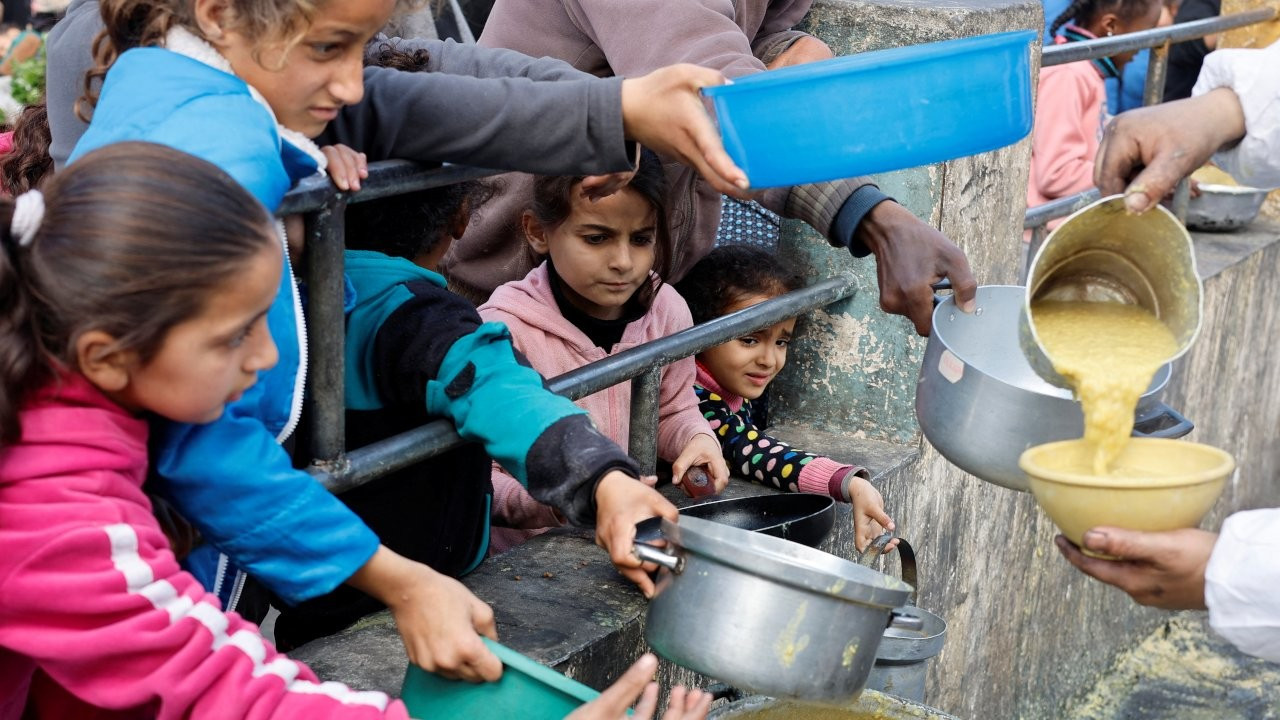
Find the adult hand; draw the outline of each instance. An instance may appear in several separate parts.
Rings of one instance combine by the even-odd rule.
[[[769,70],[823,60],[830,59],[834,56],[830,48],[823,41],[811,36],[802,36],[796,40],[786,49],[778,55],[766,66]]]
[[[321,151],[327,159],[327,172],[331,179],[338,188],[345,191],[357,191],[361,188],[360,181],[368,177],[368,166],[366,154],[341,144],[321,147]]]
[[[697,433],[686,445],[680,454],[672,464],[673,483],[680,483],[692,466],[701,466],[705,468],[712,481],[716,493],[722,492],[728,484],[729,472],[723,457],[723,451],[718,440],[711,435],[704,433]]]
[[[623,80],[621,100],[625,135],[664,156],[678,160],[693,168],[719,192],[744,199],[750,198],[747,176],[728,156],[705,108],[699,91],[702,87],[722,85],[727,80],[717,71],[688,64],[681,64],[658,69],[644,76]]]
[[[629,668],[618,681],[601,693],[600,697],[582,706],[569,715],[565,720],[644,720],[651,720],[656,709],[658,690],[658,683],[650,681],[659,665],[654,655],[647,653]],[[699,690],[689,690],[677,685],[672,689],[663,720],[700,720],[706,716],[712,700],[711,695]],[[627,708],[639,698],[633,715],[627,716]]]
[[[1140,108],[1120,114],[1107,125],[1095,164],[1094,180],[1104,196],[1124,192],[1127,209],[1135,213],[1144,212],[1170,193],[1178,182],[1203,164],[1221,147],[1244,136],[1245,131],[1243,111],[1238,98],[1231,89],[1219,88],[1198,97]]]
[[[495,640],[497,636],[492,609],[457,581],[433,570],[425,565],[400,556],[384,546],[380,546],[374,557],[347,582],[382,601],[391,611],[411,662],[428,671],[473,682],[498,680],[502,673],[501,661],[482,643],[481,634]]]
[[[619,471],[613,471],[606,474],[597,485],[595,495],[597,509],[596,544],[605,549],[619,572],[637,585],[645,597],[652,597],[655,587],[641,562],[633,553],[636,523],[657,515],[675,522],[679,517],[677,508],[653,488]]]
[[[1111,560],[1088,557],[1061,534],[1054,541],[1069,562],[1087,575],[1125,591],[1139,604],[1168,609],[1204,609],[1205,569],[1217,538],[1217,534],[1197,529],[1187,529],[1151,533],[1107,527],[1100,527],[1087,531],[1083,537],[1084,546],[1092,551],[1121,559]]]
[[[919,335],[928,336],[931,330],[933,307],[933,284],[944,278],[950,278],[957,306],[964,312],[972,312],[975,306],[977,284],[963,252],[944,235],[896,202],[886,201],[878,204],[862,219],[855,236],[876,256],[881,308],[886,312],[908,316]]]

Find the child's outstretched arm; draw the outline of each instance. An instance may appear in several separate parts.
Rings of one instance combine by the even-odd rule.
[[[894,530],[893,520],[885,513],[882,496],[869,482],[869,472],[866,468],[838,463],[829,458],[795,449],[787,443],[767,434],[753,423],[750,403],[746,402],[735,412],[720,395],[700,385],[694,385],[700,410],[715,432],[730,470],[751,481],[785,491],[824,494],[841,501],[852,503],[857,545],[859,549],[884,532]],[[896,538],[886,549],[897,547]]]
[[[623,573],[651,592],[652,584],[630,552],[635,522],[656,515],[676,518],[675,506],[639,479],[636,465],[622,449],[594,428],[588,415],[566,398],[545,390],[542,377],[519,359],[508,330],[500,323],[482,323],[474,308],[462,298],[433,283],[410,283],[411,296],[384,319],[373,322],[357,307],[348,323],[349,371],[374,379],[378,396],[400,403],[425,403],[427,414],[452,419],[462,437],[478,442],[535,500],[558,509],[571,524],[597,527],[597,542],[605,548]],[[372,354],[353,350],[371,347]],[[349,392],[360,385],[348,383]],[[362,328],[374,330],[367,336]]]
[[[426,670],[450,677],[474,681],[494,681],[500,678],[502,671],[501,661],[489,651],[480,638],[481,634],[497,641],[493,610],[457,581],[433,570],[427,566],[401,556],[381,545],[372,559],[353,576],[349,584],[377,598],[391,610],[411,662]]]

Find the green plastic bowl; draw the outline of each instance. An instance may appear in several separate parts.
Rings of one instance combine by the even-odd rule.
[[[406,673],[401,695],[412,717],[419,718],[495,718],[502,720],[560,720],[584,703],[598,698],[599,692],[496,642],[484,639],[488,647],[503,663],[504,671],[500,681],[493,683],[475,683],[450,679],[424,671],[411,663]]]

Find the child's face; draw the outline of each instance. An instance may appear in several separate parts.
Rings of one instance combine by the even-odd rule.
[[[230,63],[236,75],[261,93],[282,125],[310,137],[318,136],[336,116],[342,106],[359,102],[363,94],[363,53],[365,44],[388,20],[395,6],[395,0],[329,0],[321,5],[301,40],[290,45],[250,38],[233,29],[224,30],[219,37],[206,32],[206,37]]]
[[[1159,2],[1150,2],[1144,13],[1135,17],[1126,19],[1112,14],[1104,15],[1099,28],[1094,33],[1100,37],[1106,36],[1109,30],[1112,35],[1119,35],[1151,29],[1157,26],[1161,18],[1164,6]],[[1111,57],[1117,68],[1122,68],[1137,54],[1137,50],[1117,54]]]
[[[257,373],[273,367],[278,359],[277,351],[266,322],[266,313],[279,290],[282,268],[282,249],[273,243],[248,263],[245,272],[236,276],[222,289],[213,293],[199,314],[173,327],[166,336],[158,353],[145,364],[128,368],[128,384],[113,398],[127,409],[153,412],[171,420],[188,423],[208,423],[220,417],[226,404],[237,400],[257,380]]]
[[[573,305],[593,317],[606,320],[620,318],[627,302],[647,279],[655,261],[656,211],[642,195],[628,188],[594,202],[583,197],[579,185],[572,188],[571,211],[566,220],[552,230],[544,230],[539,224],[526,222],[526,232],[535,253],[549,254],[557,272],[566,285],[566,296]]]
[[[791,318],[754,333],[709,349],[698,355],[698,359],[724,390],[750,400],[757,399],[786,363],[787,351],[797,319]],[[724,310],[728,314],[752,306],[770,298],[762,295],[754,295],[734,303]]]

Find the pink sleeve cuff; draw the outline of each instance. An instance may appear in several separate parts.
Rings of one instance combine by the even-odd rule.
[[[831,496],[838,500],[848,502],[842,491],[841,482],[847,472],[856,467],[838,463],[826,457],[818,457],[803,466],[798,478],[797,486],[800,491]]]

